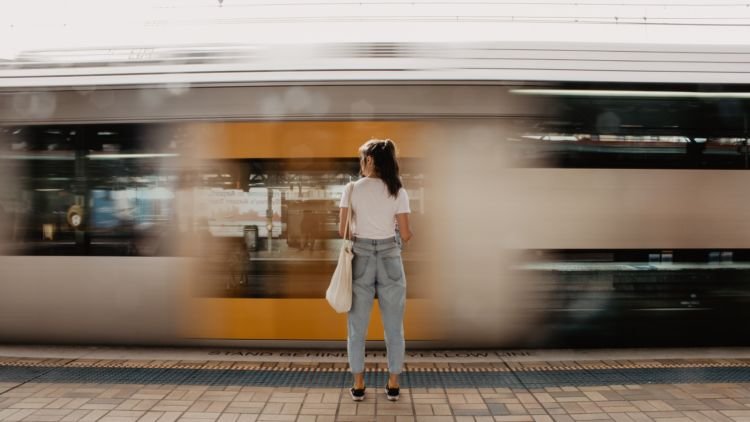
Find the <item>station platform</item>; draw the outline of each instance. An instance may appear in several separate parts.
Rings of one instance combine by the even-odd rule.
[[[750,349],[518,350],[414,350],[407,353],[406,368],[401,380],[402,392],[399,402],[387,402],[383,390],[387,375],[384,351],[368,352],[367,395],[363,402],[353,403],[347,393],[350,382],[345,353],[339,350],[280,350],[224,348],[177,348],[64,347],[0,345],[0,421],[229,421],[378,421],[389,422],[428,421],[481,422],[488,421],[526,422],[572,421],[659,422],[750,421]]]

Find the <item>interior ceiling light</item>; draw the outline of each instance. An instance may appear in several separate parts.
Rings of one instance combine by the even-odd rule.
[[[92,159],[117,159],[140,158],[159,158],[176,157],[180,154],[158,153],[135,153],[133,154],[93,154],[87,155],[87,158]]]
[[[620,97],[643,98],[694,98],[717,99],[750,99],[750,92],[702,92],[680,91],[660,91],[638,90],[598,90],[576,89],[552,89],[520,88],[518,89],[511,89],[509,93],[521,95],[550,96],[579,97]]]

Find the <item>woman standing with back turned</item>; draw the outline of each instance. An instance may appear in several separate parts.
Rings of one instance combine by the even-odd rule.
[[[365,394],[364,372],[365,366],[365,343],[372,305],[377,292],[384,327],[390,377],[386,386],[386,395],[389,400],[399,400],[399,375],[402,371],[405,349],[403,323],[406,283],[401,256],[401,245],[405,245],[411,237],[408,216],[410,212],[408,196],[400,180],[395,144],[390,140],[380,140],[372,139],[360,147],[360,170],[363,177],[354,184],[351,194],[353,246],[352,279],[353,296],[351,309],[348,315],[348,358],[355,385],[349,390],[354,401],[363,401]],[[343,238],[349,198],[346,191],[341,199],[339,233]],[[396,239],[396,221],[399,229],[400,239]]]

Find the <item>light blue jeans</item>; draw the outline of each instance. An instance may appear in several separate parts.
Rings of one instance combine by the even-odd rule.
[[[353,247],[354,257],[352,263],[352,285],[353,295],[352,306],[348,316],[348,358],[351,372],[357,374],[365,371],[365,342],[374,298],[377,295],[383,323],[385,340],[387,350],[389,373],[400,374],[403,366],[405,347],[403,320],[406,292],[406,282],[401,255],[401,248],[395,237],[387,239],[370,239],[356,238]]]

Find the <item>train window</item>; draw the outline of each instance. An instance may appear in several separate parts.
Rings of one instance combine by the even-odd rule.
[[[63,126],[37,126],[5,128],[1,147],[4,160],[15,164],[10,184],[17,192],[5,201],[5,207],[14,210],[10,231],[9,253],[35,255],[158,255],[167,253],[167,225],[173,212],[174,186],[176,179],[176,167],[170,167],[170,158],[177,157],[175,138],[160,128],[141,125],[67,125]]]
[[[750,154],[748,150],[750,103],[741,99],[671,98],[634,98],[599,95],[588,97],[565,96],[563,88],[561,95],[548,97],[550,103],[549,110],[541,111],[533,128],[508,145],[514,157],[518,157],[516,165],[522,167],[604,168],[683,169],[750,169]],[[618,86],[611,89],[627,91],[633,87]]]
[[[750,152],[747,138],[692,138],[681,136],[617,136],[584,134],[559,134],[551,135],[527,134],[522,137],[524,142],[509,143],[509,147],[516,151],[515,155],[523,158],[516,161],[516,165],[523,167],[600,168],[686,169],[750,169]]]

